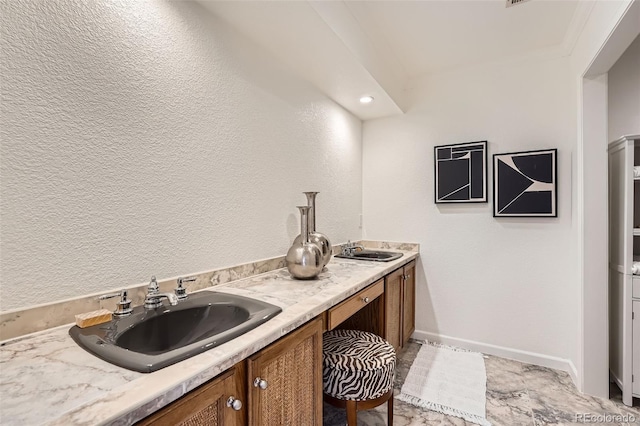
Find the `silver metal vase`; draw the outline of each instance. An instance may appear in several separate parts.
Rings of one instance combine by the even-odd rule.
[[[322,252],[318,245],[309,241],[308,218],[310,206],[298,206],[301,217],[301,241],[295,241],[288,251],[285,259],[287,268],[290,273],[294,278],[301,279],[310,279],[315,277],[321,272],[324,265],[323,260]]]
[[[309,241],[318,245],[322,253],[323,261],[323,267],[328,264],[332,256],[332,247],[330,242],[326,235],[316,231],[316,214],[315,199],[318,193],[319,192],[304,192],[307,198],[307,203],[310,208],[308,216]],[[302,236],[298,235],[294,241],[294,244],[301,241]]]

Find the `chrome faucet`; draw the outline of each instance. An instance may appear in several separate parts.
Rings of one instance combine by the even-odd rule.
[[[133,310],[131,306],[132,301],[128,297],[128,293],[126,289],[124,289],[120,292],[102,295],[98,297],[98,300],[104,300],[116,297],[120,297],[120,300],[116,303],[116,308],[113,314],[118,317],[126,316],[131,314]]]
[[[172,293],[160,293],[158,284],[155,276],[152,276],[149,284],[147,288],[147,294],[144,301],[144,309],[155,309],[163,305],[162,298],[167,298],[171,305],[177,305],[178,301],[178,297]]]
[[[186,288],[184,288],[183,284],[196,281],[197,277],[186,277],[188,278],[179,277],[177,280],[177,286],[174,290],[174,292],[178,299],[181,300],[186,299],[188,296]]]
[[[360,244],[352,243],[349,239],[348,242],[345,244],[341,246],[342,254],[344,256],[353,256],[356,251],[361,251],[366,250],[364,246]]]

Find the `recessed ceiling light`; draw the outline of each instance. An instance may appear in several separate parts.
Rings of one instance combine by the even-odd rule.
[[[364,104],[367,104],[373,102],[374,98],[371,96],[364,96],[360,98],[360,102]]]

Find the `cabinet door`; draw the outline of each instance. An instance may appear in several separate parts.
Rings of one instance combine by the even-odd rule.
[[[410,337],[415,330],[415,263],[413,260],[404,267],[403,293],[402,298],[403,298],[402,309],[402,340],[403,346],[407,343]]]
[[[403,267],[385,276],[385,334],[384,338],[392,345],[397,352],[402,346],[402,295]]]
[[[633,314],[632,331],[633,335],[632,340],[632,368],[634,380],[632,383],[632,393],[636,396],[640,395],[640,301],[633,301]]]
[[[229,397],[236,398],[235,368],[201,386],[157,412],[137,423],[137,425],[146,425],[205,426],[241,426],[242,407],[237,411],[227,405]],[[240,401],[244,403],[243,397],[237,396]]]
[[[318,317],[299,329],[289,334],[248,359],[247,367],[248,389],[248,407],[249,425],[255,426],[288,425],[296,426],[301,425],[322,425],[322,320]]]

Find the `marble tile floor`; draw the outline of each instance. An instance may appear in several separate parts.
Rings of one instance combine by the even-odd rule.
[[[487,374],[487,418],[494,426],[545,425],[549,424],[566,425],[586,424],[575,417],[577,413],[620,415],[632,415],[636,419],[631,423],[589,423],[593,424],[625,425],[640,425],[640,400],[634,400],[634,407],[628,407],[622,404],[619,390],[616,385],[611,385],[611,400],[606,400],[581,394],[576,389],[569,375],[565,372],[497,357],[485,355],[485,363]],[[474,424],[459,418],[416,407],[395,399],[394,404],[394,426],[440,425],[469,426]],[[404,350],[399,354],[395,380],[395,393],[398,394],[411,365],[420,347],[420,343],[410,342]],[[386,409],[388,405],[384,404],[374,409],[358,412],[358,426],[379,426],[386,425]],[[342,426],[346,424],[346,414],[344,410],[324,404],[324,426]]]

